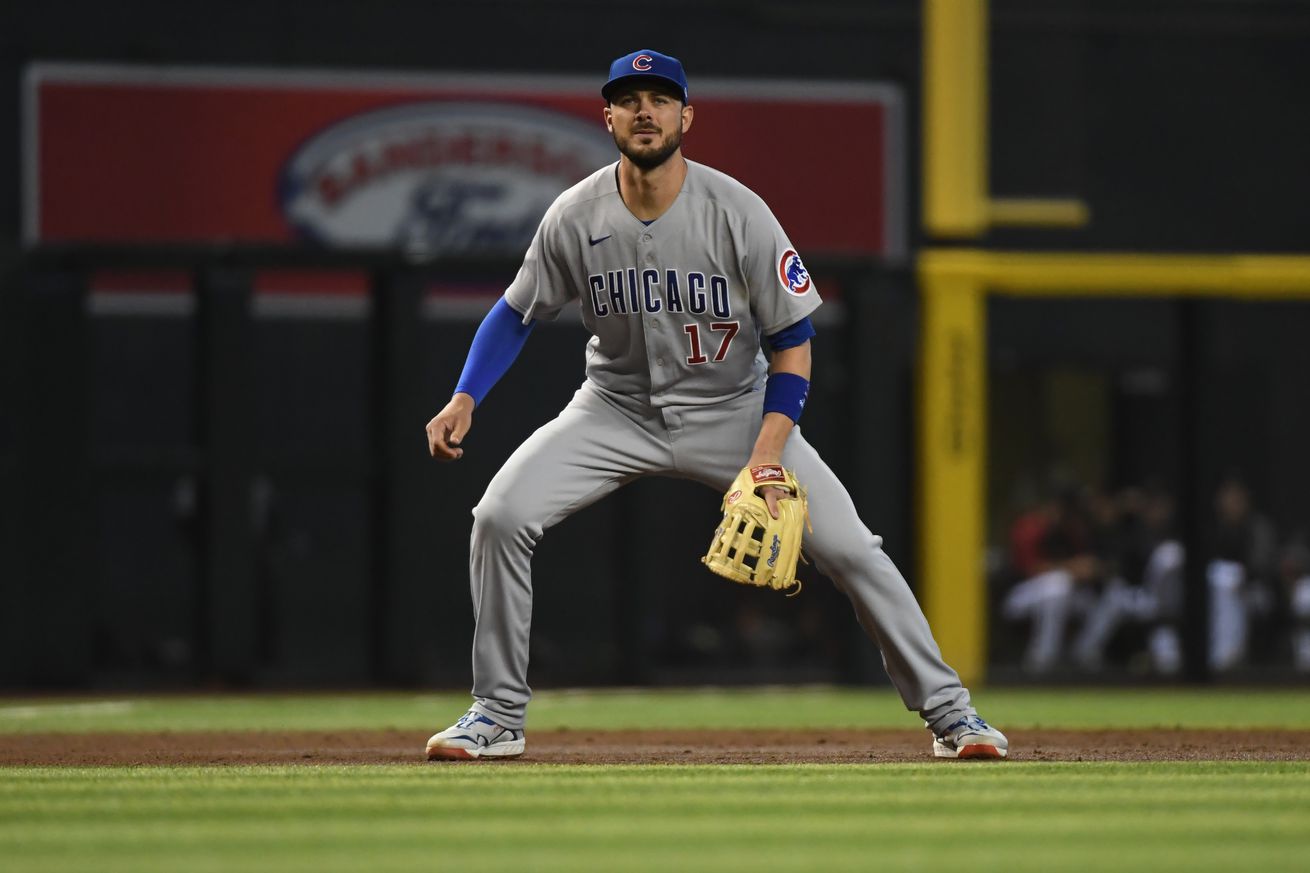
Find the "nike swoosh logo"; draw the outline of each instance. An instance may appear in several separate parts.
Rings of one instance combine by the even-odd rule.
[[[589,234],[589,242],[592,247],[610,238],[613,234],[609,234],[598,238],[592,238]]]

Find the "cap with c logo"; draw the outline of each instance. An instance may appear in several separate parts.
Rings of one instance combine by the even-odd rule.
[[[614,87],[627,80],[642,78],[663,80],[676,86],[685,104],[690,102],[686,76],[681,63],[678,59],[649,49],[642,49],[623,56],[615,60],[610,67],[609,78],[601,90],[602,96],[608,100]]]

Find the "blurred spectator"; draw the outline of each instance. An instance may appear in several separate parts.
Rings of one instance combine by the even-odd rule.
[[[1043,540],[1059,514],[1059,502],[1054,493],[1042,497],[1013,521],[1008,533],[1008,559],[1010,568],[1021,578],[1033,577],[1045,570],[1047,561],[1043,554]]]
[[[1173,496],[1163,489],[1154,486],[1143,493],[1125,492],[1124,516],[1138,522],[1139,541],[1148,554],[1138,571],[1136,567],[1110,578],[1093,607],[1073,647],[1072,655],[1078,666],[1087,671],[1099,670],[1103,664],[1106,647],[1118,629],[1129,621],[1152,627],[1147,641],[1150,664],[1154,672],[1164,675],[1177,674],[1182,666],[1181,641],[1178,626],[1182,616],[1184,550],[1175,530]],[[1135,576],[1141,580],[1138,585],[1128,581]],[[1124,543],[1126,550],[1137,544]],[[1131,557],[1131,552],[1125,551],[1124,558]]]
[[[1310,673],[1310,548],[1304,539],[1299,538],[1292,541],[1283,551],[1280,563],[1279,574],[1285,590],[1292,624],[1291,631],[1292,665],[1298,673]]]
[[[1272,524],[1254,509],[1249,488],[1239,476],[1230,475],[1220,485],[1214,498],[1215,525],[1212,543],[1212,556],[1205,569],[1211,599],[1209,659],[1211,668],[1217,672],[1227,672],[1246,660],[1251,619],[1269,616],[1274,608],[1269,586],[1276,560],[1276,538]]]
[[[1052,504],[1043,506],[1016,521],[1019,537],[1011,530],[1010,544],[1022,543],[1024,547],[1016,551],[1013,558],[1016,569],[1029,574],[1009,591],[1002,606],[1002,614],[1009,621],[1031,620],[1031,630],[1023,661],[1025,670],[1036,675],[1048,672],[1060,661],[1067,624],[1072,614],[1085,610],[1088,603],[1088,587],[1100,574],[1100,562],[1093,550],[1093,526],[1077,489],[1066,488]]]

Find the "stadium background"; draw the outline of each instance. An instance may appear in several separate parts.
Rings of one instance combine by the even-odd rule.
[[[1024,482],[1116,488],[1158,481],[1179,495],[1181,524],[1204,555],[1213,496],[1223,476],[1239,469],[1285,546],[1307,523],[1307,307],[1287,299],[1307,284],[1300,261],[1277,261],[1256,302],[1234,293],[1193,298],[1194,287],[1221,284],[1229,261],[1179,260],[1164,273],[1118,272],[1096,288],[1095,254],[1128,252],[1192,256],[1304,254],[1310,177],[1302,171],[1310,14],[1306,4],[1263,2],[996,2],[991,5],[986,88],[970,97],[968,67],[931,64],[920,3],[665,4],[655,16],[641,4],[134,4],[128,10],[58,1],[11,12],[0,40],[0,113],[22,120],[23,76],[33,62],[598,76],[612,57],[643,43],[682,57],[693,78],[878,82],[904,89],[906,257],[806,256],[843,305],[816,342],[816,396],[804,424],[926,601],[948,654],[963,652],[970,676],[1026,680],[1020,659],[1028,625],[999,617],[1003,573],[986,592],[969,581],[987,554],[1000,557]],[[413,261],[395,253],[236,245],[24,245],[21,136],[0,141],[0,269],[4,275],[0,395],[0,680],[7,689],[468,685],[469,614],[464,567],[469,509],[506,453],[561,405],[580,377],[576,330],[543,329],[480,413],[469,457],[450,468],[430,464],[419,432],[454,382],[477,316],[413,318],[433,280],[504,284],[517,257]],[[551,532],[536,563],[534,685],[885,681],[876,657],[835,592],[812,584],[799,604],[715,583],[695,563],[715,510],[714,496],[678,482],[638,484]],[[987,335],[965,405],[987,459],[986,514],[961,509],[974,495],[923,485],[913,471],[932,469],[933,264],[955,249],[977,254],[1059,252],[1082,278],[1060,299],[1025,295],[1063,282],[1052,268],[1023,291],[985,298]],[[253,302],[274,270],[362,276],[374,302],[367,318],[256,318]],[[931,200],[928,97],[943,84],[950,119],[985,104],[976,128],[986,149],[940,157],[968,171],[946,201]],[[1251,649],[1227,679],[1293,678],[1291,592],[1271,577]],[[183,275],[191,303],[168,315],[114,314],[96,306],[105,277]],[[1193,571],[1186,594],[1188,676],[1205,681],[1209,587]],[[1145,680],[1130,628],[1101,671],[1090,675],[1060,665],[1043,679]],[[973,285],[1014,289],[1005,263],[985,260]],[[964,573],[928,566],[941,553],[963,563]],[[981,218],[968,210],[995,199],[1012,205]],[[88,136],[84,160],[94,162],[104,146]],[[820,141],[815,155],[848,146]]]

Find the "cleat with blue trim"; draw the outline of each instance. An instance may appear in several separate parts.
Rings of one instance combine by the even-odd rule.
[[[525,739],[523,731],[501,727],[485,715],[475,710],[470,710],[453,726],[436,734],[429,739],[426,749],[428,760],[447,759],[475,759],[481,757],[508,758],[520,756],[525,750]]]
[[[1002,759],[1008,756],[1008,741],[1004,734],[989,725],[978,715],[969,715],[960,718],[934,737],[933,749],[935,757],[966,759]]]

